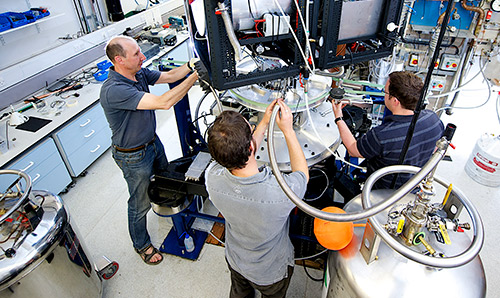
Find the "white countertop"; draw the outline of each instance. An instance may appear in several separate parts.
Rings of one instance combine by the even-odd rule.
[[[57,115],[52,112],[48,114],[42,114],[33,108],[27,110],[21,113],[27,116],[32,116],[44,119],[53,120],[35,132],[17,129],[13,126],[9,126],[6,122],[9,117],[6,117],[0,121],[0,136],[4,136],[6,129],[8,125],[8,142],[9,148],[7,152],[0,152],[0,167],[3,167],[19,155],[29,149],[40,141],[50,136],[67,122],[76,117],[99,100],[99,95],[102,83],[92,79],[91,83],[78,90],[73,90],[63,93],[64,97],[74,93],[78,93],[80,97],[70,97],[65,100],[68,103],[76,99],[77,103],[72,105],[67,104],[63,107],[61,112]],[[188,31],[177,33],[177,41],[176,45],[163,47],[158,55],[154,56],[143,64],[144,67],[150,64],[152,60],[157,59],[164,55],[189,38]],[[52,95],[43,99],[48,105],[57,100],[64,100],[59,96]],[[89,68],[106,59],[106,56],[88,65],[85,69]],[[20,102],[13,107],[18,110],[24,106],[24,103]],[[33,95],[42,95],[47,91],[44,91]],[[10,111],[10,109],[5,109],[1,114]],[[80,69],[72,74],[82,73]]]

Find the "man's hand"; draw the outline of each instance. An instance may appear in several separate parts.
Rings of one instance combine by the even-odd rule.
[[[307,180],[309,179],[309,175],[307,163],[301,146],[293,129],[293,117],[291,109],[280,99],[277,103],[280,108],[279,112],[276,117],[276,121],[279,127],[283,133],[287,144],[287,147],[290,158],[290,163],[292,171],[293,172],[299,171],[303,172]]]
[[[341,117],[343,116],[342,109],[347,105],[345,104],[340,103],[342,102],[337,103],[336,104],[334,100],[331,101],[332,107],[332,109],[334,113],[335,117],[336,118]]]
[[[208,72],[203,63],[198,59],[194,64],[194,69],[196,70],[199,80],[200,86],[205,93],[210,92],[211,92],[210,84],[211,82],[209,77]]]
[[[189,62],[187,64],[188,68],[192,71],[196,70],[195,69],[195,64],[199,61],[201,60],[198,58],[191,58]]]
[[[266,109],[264,113],[264,115],[261,121],[261,123],[265,124],[266,126],[269,124],[272,113],[275,106],[278,101],[283,101],[283,99],[279,98],[281,99],[276,99],[271,102]]]
[[[289,108],[282,100],[277,102],[280,107],[280,110],[277,116],[276,122],[283,133],[286,133],[292,131],[293,133],[293,116],[290,108]]]
[[[206,68],[203,63],[199,60],[194,63],[194,69],[196,70],[199,77],[201,79],[207,82],[208,83],[210,83],[210,80],[207,69]]]

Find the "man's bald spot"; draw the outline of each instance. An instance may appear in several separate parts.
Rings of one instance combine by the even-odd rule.
[[[120,36],[116,36],[109,40],[107,44],[105,49],[107,57],[114,63],[115,62],[114,57],[119,56],[126,57],[126,53],[124,48],[123,46],[124,42],[128,41],[136,43],[136,41],[132,38],[128,36],[124,36],[122,35]]]

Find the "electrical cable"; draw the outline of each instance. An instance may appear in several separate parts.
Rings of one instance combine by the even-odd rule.
[[[304,96],[306,107],[306,111],[311,124],[311,126],[319,142],[333,155],[335,155],[335,153],[328,147],[320,136],[312,119],[308,102],[307,93],[306,91],[307,87],[305,87],[304,90]],[[345,162],[351,165],[364,171],[364,172],[368,171],[366,167],[362,167],[346,162],[348,161],[342,160]],[[305,86],[308,82],[308,79],[305,79]]]
[[[307,270],[305,264],[305,262],[303,262],[302,265],[306,274],[310,279],[314,281],[321,282],[323,281],[323,278],[315,278],[310,275]]]
[[[317,257],[324,253],[328,251],[328,249],[324,249],[324,250],[318,253],[311,256],[304,257],[298,258],[294,258],[294,261],[297,261],[311,259]]]
[[[195,120],[193,120],[193,122],[198,131],[200,131],[200,128],[197,121],[199,117],[199,111],[201,107],[201,105],[206,97],[207,97],[208,93],[204,93],[204,94],[200,100],[198,102],[196,107],[194,117],[195,115]]]
[[[306,18],[307,22],[304,22],[304,20],[299,6],[298,5],[297,0],[292,0],[293,1],[296,7],[298,14],[303,26],[305,33],[306,44],[307,48],[306,56],[312,55],[312,50],[309,38],[309,34],[310,34],[308,26],[309,24],[309,5],[310,1],[306,1]],[[315,68],[314,59],[311,59],[312,69],[313,70],[317,69]],[[307,66],[308,65],[308,61],[306,61]]]
[[[201,36],[197,30],[194,35],[194,39],[197,40],[203,41],[207,39],[205,36]],[[198,36],[199,34],[199,38]]]
[[[480,70],[468,81],[464,83],[455,89],[444,93],[433,95],[428,95],[427,98],[436,98],[445,96],[456,93],[456,92],[461,91],[462,91],[463,88],[470,83],[480,74],[481,74],[484,69],[481,68],[481,66],[480,66]],[[483,67],[484,68],[486,67],[488,63],[485,63]],[[479,57],[480,65],[481,65],[481,57]]]
[[[304,60],[306,66],[310,72],[312,72],[311,68],[309,66],[308,60],[301,46],[300,45],[299,41],[290,24],[286,18],[285,17],[285,21],[287,25],[290,30],[290,32],[294,38],[297,46]],[[273,0],[277,6],[280,10],[281,14],[284,16],[286,15],[283,10],[283,9],[277,0]]]
[[[207,232],[215,239],[223,245],[225,245],[225,242],[220,239],[216,236],[210,231]]]
[[[223,112],[223,108],[218,95],[214,88],[206,81],[199,77],[199,80],[206,84],[210,89],[210,91],[214,96],[216,100],[216,102],[220,112],[221,113]]]
[[[9,233],[9,234],[6,238],[0,241],[0,244],[6,243],[12,236],[21,226],[21,224],[18,224],[14,230],[13,229],[11,233]]]
[[[488,103],[491,97],[492,92],[490,84],[484,73],[483,68],[482,66],[481,68],[481,59],[479,59],[480,69],[480,73],[483,75],[484,83],[485,81],[488,88],[488,97],[486,101],[479,105],[474,107],[453,107],[451,106],[443,107],[435,111],[435,113],[437,113],[442,110],[453,109],[474,109],[482,107]]]
[[[327,190],[329,186],[329,179],[327,174],[322,170],[318,168],[311,168],[310,172],[313,170],[317,170],[319,171],[325,176],[326,180],[326,185],[322,192],[317,196],[316,197],[311,199],[307,199],[304,197],[303,201],[310,202],[315,201],[323,196],[324,194]],[[309,182],[312,178],[316,178],[314,177],[312,177],[311,173],[310,175]]]
[[[248,6],[249,11],[251,16],[252,16],[252,19],[255,19],[255,17],[252,11],[251,5],[250,4],[250,0],[247,0]]]
[[[201,118],[204,118],[205,120],[204,124],[208,127],[207,128],[213,123],[210,123],[206,122],[206,117],[209,116],[214,116],[214,115],[210,113],[211,114],[203,114],[202,112],[202,115],[198,117],[193,120],[193,123],[196,125]],[[200,132],[201,134],[201,132],[198,128],[198,132]],[[206,141],[206,139],[204,136],[204,140]]]

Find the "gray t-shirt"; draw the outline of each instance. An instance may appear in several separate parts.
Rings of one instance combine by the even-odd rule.
[[[155,110],[137,110],[137,106],[145,93],[149,93],[149,85],[153,85],[159,78],[162,73],[144,68],[137,72],[136,77],[137,82],[129,79],[118,73],[111,67],[108,78],[102,85],[100,95],[100,101],[106,116],[108,122],[112,131],[112,144],[122,148],[134,148],[145,144],[151,141],[155,135],[156,125]]]
[[[254,283],[260,285],[269,285],[279,281],[286,277],[288,265],[293,266],[294,250],[289,237],[289,213],[295,206],[283,192],[269,167],[264,167],[257,175],[242,178],[233,175],[225,168],[214,161],[207,170],[205,176],[207,189],[210,199],[225,218],[226,224],[226,247],[225,252],[227,260],[232,268]],[[304,197],[307,185],[307,179],[303,172],[299,171],[284,175],[285,180],[298,197]]]

